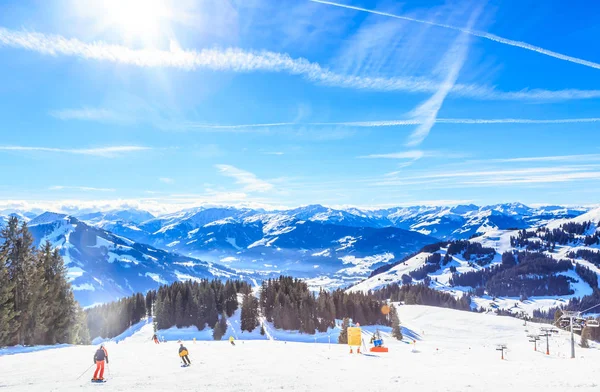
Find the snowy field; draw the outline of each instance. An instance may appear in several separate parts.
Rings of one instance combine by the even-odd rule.
[[[539,325],[531,324],[525,327],[519,319],[421,306],[400,306],[398,310],[402,323],[417,334],[416,344],[385,339],[389,353],[350,356],[346,345],[269,341],[238,341],[234,348],[227,342],[185,342],[190,352],[192,367],[181,368],[177,353],[178,345],[174,340],[157,346],[149,340],[153,330],[147,324],[119,343],[107,343],[111,366],[106,372],[107,383],[99,385],[91,384],[92,370],[77,378],[91,364],[95,346],[70,347],[0,356],[0,391],[83,391],[98,388],[113,391],[343,391],[547,391],[597,391],[600,386],[597,365],[600,361],[599,348],[584,349],[577,347],[576,359],[569,359],[568,333],[562,332],[550,339],[550,356],[545,355],[545,345],[540,342],[537,353],[525,335],[539,331]],[[496,347],[500,342],[508,345],[506,360],[502,361]]]

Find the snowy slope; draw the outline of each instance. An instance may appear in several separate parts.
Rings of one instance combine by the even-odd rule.
[[[578,274],[575,269],[576,265],[584,266],[597,275],[600,282],[600,263],[587,260],[581,257],[570,257],[573,253],[581,250],[600,252],[600,245],[594,245],[584,246],[583,241],[585,235],[575,235],[574,240],[566,244],[556,244],[553,250],[544,248],[540,251],[556,260],[565,260],[571,263],[571,269],[554,274],[565,276],[570,279],[569,285],[574,293],[566,295],[545,295],[531,296],[522,302],[520,297],[505,297],[486,295],[472,295],[472,307],[489,309],[496,308],[503,309],[516,313],[526,313],[531,315],[535,309],[545,310],[565,305],[571,298],[579,298],[593,294],[594,290],[599,290],[598,286],[593,287]],[[456,297],[460,297],[466,293],[473,292],[475,287],[453,286],[451,280],[453,273],[460,274],[473,271],[479,271],[499,265],[502,261],[501,255],[506,252],[525,251],[526,247],[512,247],[511,242],[511,237],[517,238],[520,234],[520,230],[506,230],[490,229],[483,234],[470,240],[471,243],[480,243],[483,247],[493,249],[495,253],[486,264],[480,265],[472,259],[466,260],[460,253],[452,255],[450,260],[447,264],[441,263],[439,268],[426,274],[427,278],[431,280],[429,286],[434,289],[450,293]],[[425,266],[425,260],[433,254],[429,252],[421,252],[407,260],[379,273],[375,273],[371,276],[348,289],[348,291],[362,291],[377,290],[389,284],[396,283],[400,285],[407,276]],[[595,210],[576,218],[551,223],[547,227],[556,229],[566,222],[574,222],[581,223],[591,221],[598,217],[599,212]],[[527,232],[533,242],[543,244],[541,237],[547,232],[529,228]],[[446,244],[438,252],[443,260],[449,251]],[[586,234],[590,235],[600,229],[594,222]],[[414,284],[424,280],[413,280]]]
[[[29,226],[38,246],[47,241],[59,249],[65,261],[76,299],[84,306],[96,303],[109,301],[138,292],[143,292],[169,282],[189,279],[238,276],[234,271],[222,266],[154,248],[88,225],[75,218],[63,214],[45,213],[29,221]]]
[[[419,334],[415,346],[384,339],[391,352],[383,354],[350,355],[346,345],[238,340],[234,348],[227,342],[186,342],[192,364],[191,368],[181,368],[177,351],[179,346],[175,341],[157,345],[146,339],[133,339],[107,345],[111,363],[104,376],[109,380],[102,386],[90,384],[92,370],[86,371],[96,346],[71,347],[25,354],[0,356],[1,386],[11,391],[77,391],[104,388],[117,391],[143,390],[148,391],[216,391],[390,391],[407,390],[456,392],[473,391],[539,391],[562,392],[566,390],[596,391],[599,385],[595,372],[600,356],[599,349],[577,349],[577,359],[569,360],[568,336],[564,331],[550,338],[550,356],[535,350],[525,335],[539,332],[539,326],[534,324],[523,327],[522,321],[511,318],[419,306],[400,306],[398,310],[401,321]],[[506,360],[502,361],[496,347],[499,342],[508,345]]]

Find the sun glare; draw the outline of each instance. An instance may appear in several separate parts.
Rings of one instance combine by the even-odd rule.
[[[130,40],[140,41],[146,44],[153,42],[158,38],[161,32],[161,28],[167,28],[163,25],[163,21],[168,20],[170,12],[169,8],[164,0],[103,0],[102,5],[103,11],[101,15],[106,19],[105,23],[120,32],[125,40],[132,41]]]

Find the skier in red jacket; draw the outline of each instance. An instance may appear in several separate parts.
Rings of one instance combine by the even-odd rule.
[[[104,366],[105,360],[107,364],[109,363],[108,354],[104,344],[102,344],[99,349],[95,352],[93,360],[96,365],[96,369],[92,381],[103,381]]]

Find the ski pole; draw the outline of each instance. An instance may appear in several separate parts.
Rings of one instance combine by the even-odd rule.
[[[89,367],[78,377],[77,378],[78,381],[85,373],[87,373],[95,364],[95,363],[93,364]]]

